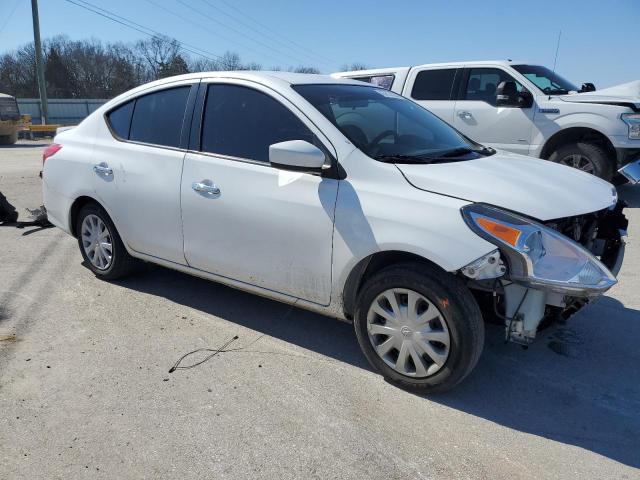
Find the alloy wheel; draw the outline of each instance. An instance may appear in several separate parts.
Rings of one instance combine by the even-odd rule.
[[[440,311],[432,302],[422,295],[412,290],[397,288],[393,288],[383,292],[375,298],[370,307],[367,316],[367,328],[370,341],[379,357],[390,367],[402,375],[419,378],[433,375],[443,367],[449,355],[451,339],[446,322]]]
[[[107,226],[97,215],[89,214],[84,218],[81,229],[81,238],[84,251],[87,257],[93,266],[100,270],[106,270],[111,266],[113,255],[113,245],[111,235]]]
[[[594,174],[594,170],[595,170],[593,162],[587,157],[583,155],[579,154],[571,154],[561,159],[559,163],[571,167],[581,170],[587,173]]]

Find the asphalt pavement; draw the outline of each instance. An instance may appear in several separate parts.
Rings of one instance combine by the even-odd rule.
[[[97,280],[84,265],[75,239],[56,229],[0,227],[0,479],[152,478],[395,479],[421,478],[452,479],[495,479],[570,478],[631,479],[640,477],[640,188],[625,186],[619,192],[630,203],[627,256],[617,285],[597,303],[588,306],[564,325],[545,330],[528,350],[503,342],[503,329],[488,325],[485,350],[475,371],[455,391],[432,397],[418,396],[391,386],[368,367],[349,324],[152,265],[135,276],[112,283]],[[23,142],[13,147],[0,148],[0,191],[17,207],[25,221],[25,210],[42,204],[39,177],[44,142]],[[167,370],[185,353],[200,348],[216,349],[237,335],[230,349],[191,369]],[[206,351],[184,361],[203,359]]]

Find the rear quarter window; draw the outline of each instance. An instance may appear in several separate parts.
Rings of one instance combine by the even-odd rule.
[[[107,120],[111,129],[115,136],[125,140],[129,138],[129,132],[134,104],[135,101],[130,101],[113,110],[107,114]]]

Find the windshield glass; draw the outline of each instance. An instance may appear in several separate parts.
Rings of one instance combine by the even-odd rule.
[[[543,66],[531,65],[514,65],[513,68],[523,75],[540,89],[544,93],[550,95],[560,95],[569,93],[571,91],[576,91],[580,90],[573,84],[556,73]]]
[[[333,84],[293,85],[293,88],[316,108],[344,134],[353,144],[370,157],[379,159],[388,158],[406,159],[410,157],[433,157],[445,155],[450,156],[457,151],[460,155],[481,147],[468,141],[462,135],[437,117],[415,103],[396,94],[383,89],[366,86]]]

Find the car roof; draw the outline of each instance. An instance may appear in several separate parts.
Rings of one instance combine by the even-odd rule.
[[[360,81],[348,79],[335,78],[328,75],[299,73],[275,71],[212,71],[192,73],[168,77],[147,83],[134,88],[112,99],[103,106],[108,109],[124,100],[135,96],[149,89],[191,80],[195,81],[203,79],[223,78],[252,81],[277,90],[293,85],[312,84],[351,84],[361,86],[365,85],[375,89],[379,87],[366,84]]]
[[[242,71],[212,71],[193,73],[165,78],[146,84],[146,86],[159,85],[184,80],[192,80],[211,78],[228,78],[258,81],[262,83],[274,83],[295,85],[304,84],[350,83],[354,84],[361,85],[361,82],[353,81],[346,79],[337,79],[328,75],[299,73],[275,71],[264,71],[244,70]]]

